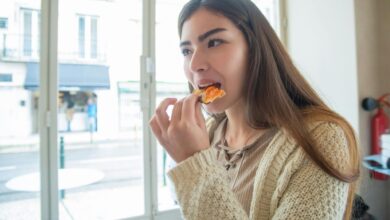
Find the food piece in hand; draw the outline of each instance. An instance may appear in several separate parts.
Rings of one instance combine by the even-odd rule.
[[[202,89],[195,89],[193,92],[193,94],[199,95],[201,103],[208,104],[219,98],[223,97],[225,95],[225,91],[219,88],[221,87],[217,85],[219,84],[215,84]]]

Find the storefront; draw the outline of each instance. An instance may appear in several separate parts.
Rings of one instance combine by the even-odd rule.
[[[99,100],[96,90],[105,90],[110,89],[110,84],[108,66],[83,64],[59,64],[59,79],[58,108],[58,130],[63,132],[82,131],[90,131],[94,132],[98,130],[97,104]],[[32,105],[31,114],[33,118],[38,118],[38,112],[37,108],[39,100],[39,94],[38,90],[39,84],[39,64],[31,62],[26,64],[27,68],[26,78],[24,86],[25,89],[31,91]],[[38,127],[36,123],[33,123],[33,133],[38,132]]]

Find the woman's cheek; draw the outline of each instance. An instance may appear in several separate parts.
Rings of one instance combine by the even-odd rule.
[[[228,85],[228,89],[227,93],[229,93],[229,97],[227,97],[231,100],[235,100],[241,96],[242,84],[242,82],[240,78],[235,78],[234,80],[233,78],[231,82],[234,82],[234,84],[230,84]]]
[[[187,59],[185,59],[183,64],[183,68],[185,75],[188,80],[189,82],[191,78],[189,68],[189,61],[188,63]]]
[[[191,83],[193,86],[193,78],[189,71],[186,69],[184,70],[187,81]]]

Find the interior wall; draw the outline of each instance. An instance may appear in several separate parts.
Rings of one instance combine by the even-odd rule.
[[[379,55],[379,71],[381,79],[381,94],[390,92],[390,0],[378,0],[378,17],[379,17],[378,21],[379,41],[378,39],[380,45],[378,49]]]
[[[383,81],[380,64],[381,56],[380,49],[384,46],[381,37],[381,19],[379,15],[380,5],[378,1],[355,0],[356,28],[358,70],[359,92],[359,99],[360,101],[367,97],[378,97],[383,91],[382,87]],[[387,193],[387,182],[375,180],[370,178],[369,173],[366,168],[362,168],[362,176],[360,189],[360,193],[363,197],[370,207],[369,212],[373,214],[379,219],[385,219],[389,214],[387,210],[389,203]],[[370,120],[375,112],[367,112],[359,107],[359,120],[360,140],[363,157],[370,154]]]
[[[329,106],[348,120],[355,129],[358,129],[358,100],[356,54],[354,9],[353,4],[353,0],[346,0],[342,1],[336,0],[295,0],[293,1],[286,1],[287,5],[286,8],[288,20],[287,35],[288,49],[294,62],[302,73]]]

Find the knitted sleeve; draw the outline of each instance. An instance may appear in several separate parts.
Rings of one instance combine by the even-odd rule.
[[[329,219],[343,219],[343,217],[346,206],[348,194],[349,184],[341,181],[327,174],[320,168],[306,155],[305,158],[295,173],[291,175],[291,178],[282,194],[272,219],[316,219],[320,220]],[[347,141],[341,128],[333,123],[324,123],[314,130],[313,136],[319,145],[321,153],[338,169],[342,169],[347,165],[349,158]]]
[[[213,148],[209,148],[198,153],[187,159],[168,172],[168,174],[175,186],[178,201],[181,207],[181,211],[184,219],[193,220],[217,219],[232,220],[243,220],[248,219],[246,213],[227,184],[226,178],[227,178],[223,172],[223,168],[219,166],[215,163]]]

